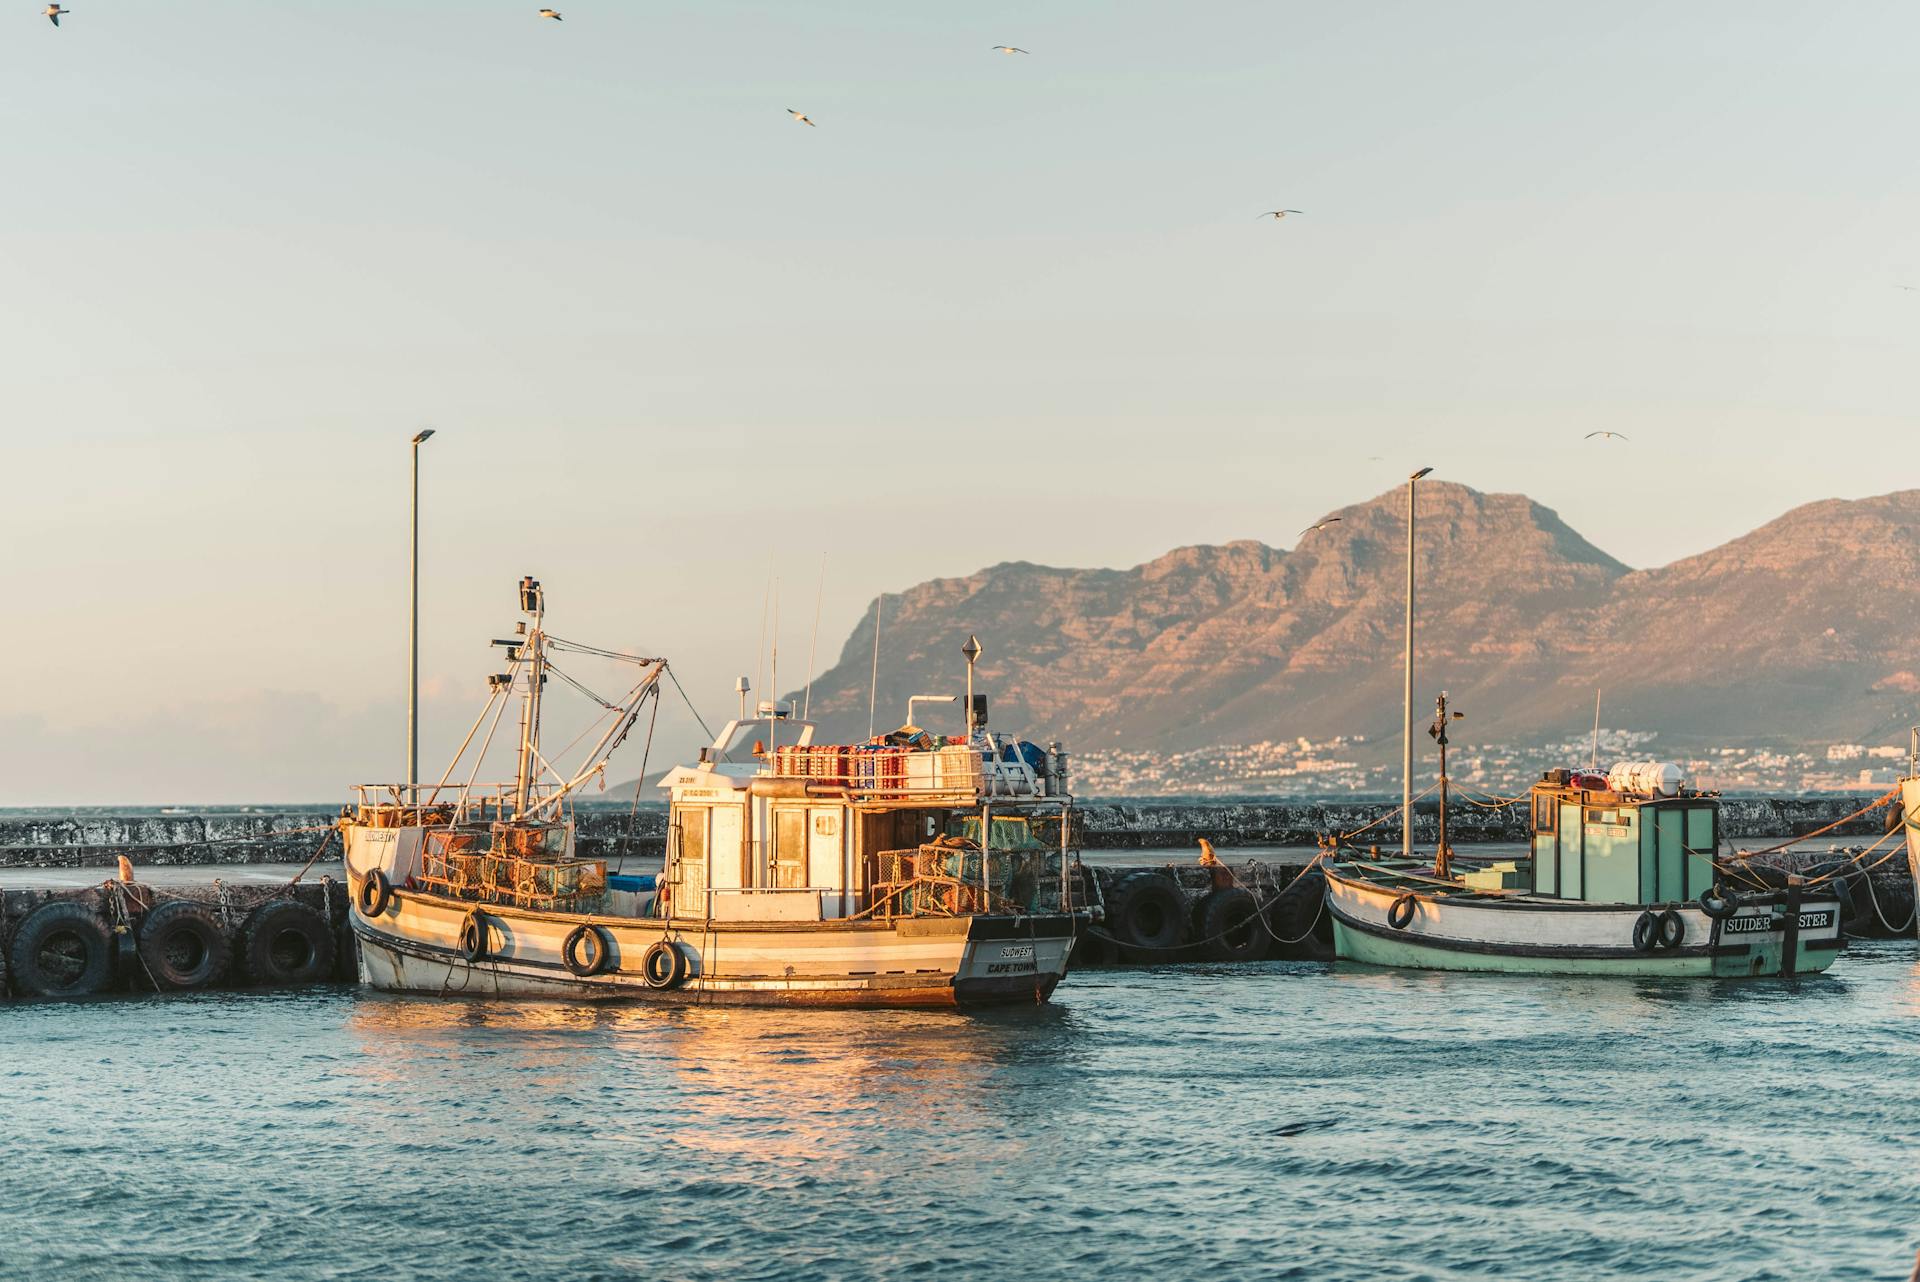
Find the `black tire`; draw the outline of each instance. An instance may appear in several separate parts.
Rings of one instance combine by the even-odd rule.
[[[595,925],[583,924],[572,931],[563,944],[562,957],[567,969],[577,977],[590,977],[602,973],[608,966],[612,952],[612,940],[603,929]]]
[[[334,977],[337,981],[349,983],[358,981],[358,940],[352,929],[351,922],[347,920],[334,929],[336,939]]]
[[[135,975],[147,977],[157,988],[183,990],[199,989],[221,983],[229,973],[233,949],[214,911],[202,903],[184,899],[165,902],[148,913],[139,928]]]
[[[1268,937],[1258,901],[1252,893],[1242,887],[1231,886],[1213,890],[1202,898],[1198,911],[1198,946],[1205,959],[1220,962],[1248,962],[1262,959],[1267,951]]]
[[[1068,970],[1073,970],[1113,966],[1118,963],[1120,956],[1118,944],[1099,926],[1082,931],[1076,938],[1069,955]]]
[[[1322,940],[1330,924],[1325,910],[1325,876],[1319,869],[1314,868],[1301,873],[1266,904],[1265,918],[1269,936],[1269,956],[1281,959],[1317,959],[1329,955],[1330,940]]]
[[[1678,949],[1684,943],[1686,934],[1686,923],[1676,910],[1669,908],[1659,915],[1657,937],[1658,946],[1670,950]]]
[[[672,941],[658,940],[648,948],[642,959],[642,977],[648,987],[659,990],[673,989],[683,984],[688,976],[689,968],[685,956]]]
[[[262,904],[247,919],[241,931],[241,955],[247,975],[256,983],[276,986],[319,983],[331,979],[335,955],[334,933],[318,911],[296,900],[281,899]]]
[[[362,916],[370,920],[386,913],[394,901],[394,893],[390,881],[380,869],[370,870],[362,881],[357,894],[356,905]]]
[[[1172,877],[1163,872],[1144,870],[1128,874],[1117,883],[1108,899],[1107,923],[1111,934],[1119,941],[1122,959],[1131,962],[1164,962],[1172,960],[1187,939],[1188,913],[1186,897]]]
[[[1643,953],[1651,952],[1658,945],[1660,925],[1659,917],[1650,910],[1643,912],[1636,920],[1632,934],[1632,943],[1636,951]]]
[[[104,988],[112,975],[113,936],[99,915],[82,903],[63,899],[44,904],[26,917],[15,933],[9,957],[15,984],[22,993],[32,996],[62,998],[89,996]]]
[[[1405,894],[1394,901],[1387,912],[1387,924],[1396,931],[1404,930],[1411,924],[1418,909],[1418,897],[1413,894]]]
[[[475,963],[485,959],[488,955],[488,925],[484,914],[477,909],[470,911],[463,923],[459,938],[460,951],[468,962]]]
[[[1711,920],[1720,921],[1733,916],[1741,907],[1741,900],[1737,893],[1725,886],[1717,884],[1708,890],[1702,893],[1697,901],[1697,905]]]

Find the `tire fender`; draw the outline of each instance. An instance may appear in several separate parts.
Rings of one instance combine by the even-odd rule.
[[[462,925],[459,937],[460,954],[470,963],[478,962],[488,957],[488,927],[486,917],[477,908],[469,912]]]
[[[324,982],[332,977],[336,954],[336,935],[320,912],[295,899],[274,899],[260,905],[247,917],[240,934],[240,955],[247,974],[256,983],[278,986]]]
[[[1395,930],[1405,930],[1412,922],[1417,911],[1419,900],[1415,894],[1406,894],[1396,899],[1389,909],[1387,915],[1388,925]]]
[[[685,955],[674,942],[662,939],[652,944],[642,958],[642,976],[648,987],[659,990],[678,988],[687,978],[689,969]]]
[[[584,924],[575,928],[567,937],[562,948],[562,959],[570,973],[583,978],[598,975],[607,969],[612,951],[612,941],[604,929],[594,924]]]
[[[137,959],[133,974],[145,973],[158,988],[182,990],[200,989],[221,983],[228,975],[232,959],[232,944],[211,907],[191,900],[177,899],[159,905],[144,916],[137,933]]]
[[[385,873],[377,868],[369,871],[360,884],[356,899],[356,906],[364,918],[372,919],[384,915],[392,905],[394,898],[393,888]]]
[[[15,983],[21,992],[33,996],[62,998],[88,996],[103,990],[112,975],[114,944],[110,930],[98,914],[84,904],[73,900],[55,900],[42,904],[26,917],[15,932],[9,958]]]
[[[1642,912],[1636,920],[1632,931],[1632,943],[1636,951],[1643,953],[1651,952],[1659,943],[1660,918],[1650,910]]]
[[[1684,943],[1686,935],[1686,923],[1677,910],[1670,908],[1659,914],[1657,940],[1660,947],[1670,950],[1678,949]]]

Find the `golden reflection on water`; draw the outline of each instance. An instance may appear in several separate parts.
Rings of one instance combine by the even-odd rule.
[[[793,1010],[401,997],[361,993],[347,1022],[363,1052],[350,1071],[368,1087],[359,1097],[404,1094],[428,1080],[445,1090],[449,1071],[467,1075],[469,1091],[529,1093],[529,1107],[544,1107],[557,1098],[618,1100],[593,1111],[592,1122],[600,1133],[655,1145],[668,1142],[697,1160],[849,1164],[888,1126],[935,1127],[957,1138],[970,1137],[971,1156],[1012,1157],[992,1082],[1010,1047],[1031,1038],[1030,1021],[989,1021],[961,1012]]]

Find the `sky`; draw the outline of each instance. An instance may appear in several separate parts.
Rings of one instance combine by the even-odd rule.
[[[1182,545],[1249,538],[1287,547],[1320,514],[1390,489],[1417,465],[1483,490],[1526,492],[1629,565],[1657,565],[1719,544],[1800,503],[1911,486],[1920,275],[1920,171],[1910,162],[1920,10],[1889,3],[1239,3],[566,3],[556,24],[525,3],[390,0],[219,7],[89,0],[55,30],[26,5],[0,20],[0,281],[0,533],[15,660],[0,711],[0,806],[322,800],[403,771],[408,439],[423,426],[423,768],[433,775],[477,711],[522,573],[544,580],[555,633],[667,656],[709,722],[726,714],[736,674],[758,672],[768,581],[779,581],[783,687],[803,681],[816,609],[822,669],[876,594],[1007,560],[1127,567]],[[676,698],[662,712],[655,757],[688,755],[700,736]]]

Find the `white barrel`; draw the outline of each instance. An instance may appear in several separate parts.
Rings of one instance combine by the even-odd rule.
[[[1610,770],[1607,777],[1608,788],[1615,792],[1637,796],[1670,797],[1678,795],[1683,777],[1682,767],[1670,762],[1641,761],[1615,764]]]

